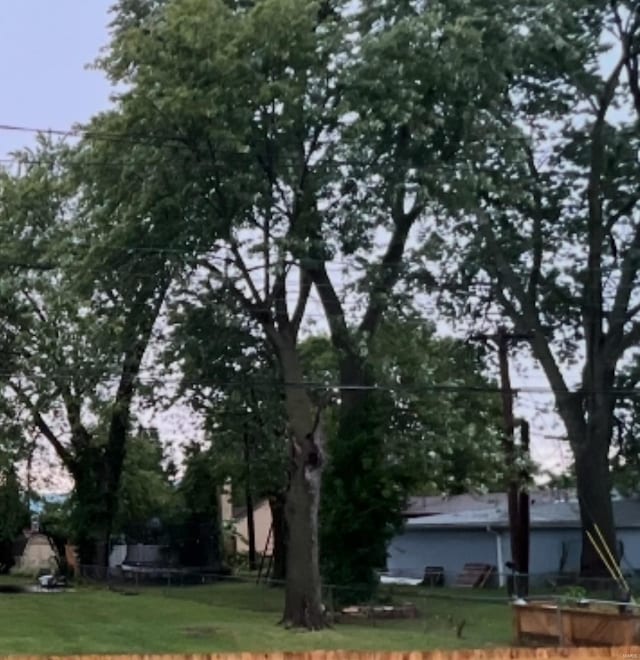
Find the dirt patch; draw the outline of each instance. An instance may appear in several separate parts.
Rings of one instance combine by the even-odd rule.
[[[17,585],[0,585],[0,593],[7,594],[18,594],[27,593],[27,591],[24,587]]]

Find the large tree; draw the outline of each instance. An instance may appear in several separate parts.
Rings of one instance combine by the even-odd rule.
[[[574,454],[582,523],[585,533],[598,524],[613,553],[617,552],[610,494],[609,456],[617,398],[616,377],[640,339],[640,284],[640,168],[637,161],[640,144],[640,3],[634,1],[589,2],[573,0],[559,4],[532,2],[520,5],[520,21],[509,30],[501,26],[502,38],[495,51],[496,66],[502,70],[503,86],[492,112],[485,117],[485,138],[472,152],[451,189],[463,211],[455,216],[455,253],[466,253],[462,262],[454,256],[448,263],[454,284],[466,291],[466,303],[489,299],[507,316],[516,332],[527,339],[534,356],[545,373]],[[583,572],[604,573],[600,558],[585,538],[582,555]]]
[[[358,46],[346,69],[340,108],[344,121],[333,149],[339,168],[324,215],[316,217],[315,242],[300,262],[316,288],[324,310],[338,362],[340,396],[338,427],[340,450],[333,455],[331,473],[346,483],[353,474],[354,465],[379,461],[376,469],[381,470],[386,428],[385,415],[365,414],[379,408],[384,398],[375,388],[379,381],[374,356],[378,334],[390,309],[404,301],[406,308],[414,304],[411,284],[418,272],[424,277],[424,265],[439,253],[441,239],[433,211],[435,201],[445,196],[453,174],[467,158],[469,142],[483,132],[483,115],[492,108],[502,80],[490,67],[494,57],[493,38],[478,39],[478,31],[489,26],[488,16],[473,7],[469,16],[464,15],[467,3],[433,2],[372,2],[359,3],[352,23]],[[378,527],[392,528],[396,514],[389,512],[350,539],[354,556],[365,556],[379,541]],[[497,12],[506,23],[515,19],[507,7]],[[353,440],[356,428],[361,441]],[[381,492],[385,479],[378,479]]]
[[[320,629],[324,624],[318,564],[317,519],[324,440],[321,415],[308,394],[297,350],[297,338],[311,288],[309,278],[301,276],[297,292],[292,287],[296,255],[307,250],[318,209],[317,198],[326,178],[326,141],[336,123],[337,73],[340,66],[341,29],[334,16],[310,0],[270,0],[254,4],[203,0],[159,2],[143,1],[117,4],[112,44],[101,64],[114,81],[123,85],[114,111],[95,119],[89,130],[93,136],[123,135],[126,145],[113,138],[100,153],[111,163],[124,161],[133,178],[146,169],[145,195],[123,202],[138,208],[162,198],[168,211],[165,238],[159,248],[184,253],[194,267],[193,286],[208,285],[225,291],[227,300],[240,305],[257,324],[277,358],[284,385],[290,452],[290,475],[286,509],[289,533],[289,546],[284,623]],[[122,200],[120,183],[115,181],[109,198]]]
[[[320,414],[305,387],[296,341],[312,285],[316,285],[339,357],[342,428],[353,428],[347,417],[363,406],[373,379],[367,356],[394,288],[403,273],[403,259],[410,232],[424,216],[425,202],[442,183],[442,162],[455,163],[467,134],[477,126],[472,112],[491,103],[495,76],[486,76],[482,64],[491,52],[488,46],[478,58],[477,40],[467,43],[471,28],[454,23],[438,3],[414,29],[408,12],[400,33],[389,40],[382,10],[374,8],[375,29],[360,28],[323,1],[281,0],[253,3],[188,1],[184,2],[121,2],[117,8],[112,45],[101,65],[126,91],[118,97],[117,111],[97,119],[90,129],[97,135],[123,134],[138,142],[127,158],[133,171],[154,163],[147,189],[174,206],[170,223],[176,234],[164,247],[189,252],[198,268],[193,283],[220,287],[255,320],[278,358],[291,437],[290,487],[287,503],[290,537],[289,566],[284,620],[297,625],[322,626],[316,524],[324,439]],[[346,277],[350,289],[358,288],[367,310],[354,323],[326,266],[336,256],[367,265],[360,277]],[[296,293],[292,288],[292,274],[300,275]],[[112,144],[112,161],[123,150]],[[416,122],[410,112],[422,104]]]
[[[35,151],[17,155],[24,167],[17,177],[5,172],[0,180],[1,215],[0,224],[9,250],[39,268],[9,269],[2,277],[3,288],[17,312],[9,330],[12,353],[3,393],[19,418],[29,417],[37,434],[48,444],[74,480],[76,527],[82,562],[106,565],[106,546],[118,508],[118,495],[134,398],[144,355],[173,273],[165,258],[141,251],[123,267],[117,239],[110,231],[118,213],[102,214],[108,205],[101,195],[98,178],[87,184],[77,178],[72,156],[66,148],[54,146],[43,140]],[[143,240],[144,228],[128,241]]]

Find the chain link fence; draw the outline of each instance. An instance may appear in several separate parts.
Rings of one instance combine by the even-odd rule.
[[[623,602],[627,597],[618,581],[608,578],[591,578],[565,574],[544,574],[514,577],[513,573],[492,573],[482,586],[454,586],[461,575],[444,572],[438,576],[426,574],[423,580],[382,574],[380,584],[372,591],[370,586],[323,584],[322,599],[329,619],[336,622],[380,626],[427,622],[443,611],[451,625],[457,620],[456,610],[463,612],[467,605],[480,604],[504,608],[518,598],[517,587],[522,585],[522,578],[526,576],[528,583],[527,600],[568,603],[588,600],[614,602]],[[80,585],[103,586],[113,591],[134,595],[148,592],[159,593],[168,598],[184,599],[218,607],[228,607],[242,611],[281,613],[284,594],[284,582],[261,578],[249,571],[233,573],[181,568],[168,568],[148,566],[128,566],[109,569],[102,567],[82,565],[75,581]],[[640,577],[628,575],[627,583],[632,593],[640,593]]]

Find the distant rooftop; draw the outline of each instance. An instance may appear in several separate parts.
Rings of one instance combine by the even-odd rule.
[[[484,510],[494,508],[507,507],[507,495],[503,492],[481,494],[470,493],[459,495],[425,496],[411,497],[404,512],[405,517],[411,518],[416,517]],[[530,493],[532,502],[539,503],[551,503],[557,501],[569,501],[575,498],[575,492],[564,490],[535,490]]]
[[[479,508],[440,514],[413,517],[406,521],[406,529],[467,528],[477,528],[482,527],[509,528],[506,496],[503,501],[492,505],[487,504],[484,508]],[[580,515],[577,501],[541,501],[532,495],[530,509],[531,527],[536,528],[569,527],[580,528]],[[640,528],[640,500],[620,500],[612,502],[617,528]]]

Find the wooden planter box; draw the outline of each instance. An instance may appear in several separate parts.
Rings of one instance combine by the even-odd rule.
[[[514,625],[517,642],[522,644],[533,643],[559,644],[569,646],[601,646],[632,645],[640,643],[640,615],[636,613],[619,613],[614,605],[610,607],[593,605],[583,607],[558,605],[554,603],[533,603],[524,605],[513,605]]]

